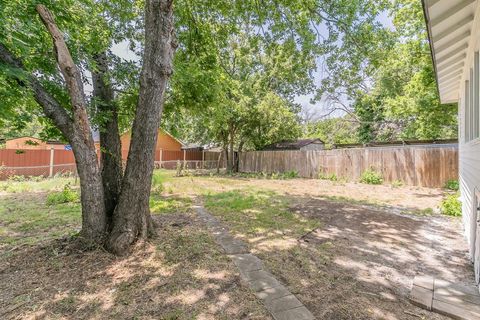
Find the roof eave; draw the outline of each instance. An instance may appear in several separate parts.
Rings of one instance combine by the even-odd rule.
[[[430,21],[427,6],[424,0],[421,1],[422,4],[425,22],[427,33],[427,39],[429,43],[430,53],[432,61],[434,67],[434,71],[436,84],[437,94],[439,98],[440,103],[443,104],[450,103],[442,101],[442,98],[440,94],[439,83],[437,66],[436,62],[432,40],[432,34],[429,22]]]

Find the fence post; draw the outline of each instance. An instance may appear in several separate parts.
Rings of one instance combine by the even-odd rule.
[[[53,173],[54,159],[54,149],[55,148],[51,147],[50,152],[50,157],[49,172],[49,176],[50,178],[53,177]]]
[[[202,150],[202,169],[206,168],[205,167],[205,152],[203,148]]]
[[[183,153],[183,167],[186,168],[186,151],[184,148]]]
[[[162,168],[163,154],[163,149],[160,149],[160,168]]]

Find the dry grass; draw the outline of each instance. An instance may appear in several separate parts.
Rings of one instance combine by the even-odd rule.
[[[56,185],[53,180],[37,182],[21,182],[0,194],[0,319],[270,319],[265,309],[246,286],[242,286],[235,268],[190,209],[194,198],[202,200],[211,212],[222,219],[238,237],[242,237],[278,278],[294,292],[319,319],[444,319],[412,306],[406,298],[414,274],[435,272],[446,279],[464,281],[472,277],[456,220],[441,217],[392,214],[393,206],[401,208],[403,213],[429,213],[440,203],[443,190],[406,187],[376,186],[320,180],[278,180],[222,176],[174,177],[174,172],[157,171],[150,206],[159,225],[159,237],[137,247],[132,255],[126,258],[117,258],[101,250],[84,251],[76,244],[75,235],[80,223],[80,207],[75,203],[46,206],[47,191],[61,190],[66,180]]]
[[[79,227],[79,204],[45,206],[46,193],[22,193],[22,202],[18,195],[4,195],[0,197],[0,225],[2,231],[0,241],[0,319],[270,319],[269,315],[248,287],[241,285],[239,276],[230,260],[214,242],[210,235],[189,208],[191,200],[184,198],[169,198],[164,200],[157,194],[152,197],[151,204],[155,219],[159,225],[159,237],[137,247],[131,257],[117,258],[102,250],[84,251],[70,234]]]

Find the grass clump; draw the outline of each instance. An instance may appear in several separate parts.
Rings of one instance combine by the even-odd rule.
[[[448,180],[445,184],[445,189],[451,190],[454,191],[458,191],[459,189],[459,181],[454,179],[450,179],[452,180]]]
[[[160,194],[162,193],[164,189],[163,184],[164,180],[164,176],[161,174],[157,172],[154,172],[154,174],[152,176],[151,192],[155,194]]]
[[[360,182],[362,183],[374,185],[379,185],[383,183],[383,180],[382,175],[373,169],[368,169],[361,174]]]
[[[399,180],[394,180],[391,185],[394,188],[398,188],[404,186],[404,185],[403,181]]]
[[[75,190],[74,191],[70,185],[71,184],[66,184],[61,192],[53,192],[49,194],[48,194],[46,202],[47,205],[53,205],[65,203],[78,202],[79,198],[78,194]]]
[[[461,203],[459,199],[458,199],[460,195],[457,191],[457,193],[450,194],[445,197],[442,201],[440,206],[442,214],[452,216],[461,216]]]
[[[323,172],[321,172],[318,174],[318,178],[322,180],[329,180],[334,182],[339,180],[335,173],[327,174]]]

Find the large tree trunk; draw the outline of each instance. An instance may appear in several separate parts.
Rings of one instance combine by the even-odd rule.
[[[86,100],[84,95],[82,78],[79,70],[73,61],[62,34],[56,25],[52,14],[42,5],[37,5],[36,9],[41,19],[51,36],[53,41],[55,56],[59,67],[64,79],[71,101],[73,116],[73,123],[71,135],[68,139],[72,146],[76,160],[77,168],[81,183],[82,223],[82,230],[81,234],[88,241],[100,244],[104,239],[106,228],[106,220],[103,193],[103,188],[100,176],[98,163],[86,109]]]
[[[108,119],[101,124],[99,129],[100,133],[101,172],[104,194],[105,209],[107,217],[108,225],[111,226],[114,210],[117,204],[120,191],[123,172],[122,167],[121,143],[118,126],[118,115],[116,106],[114,102],[114,95],[113,90],[107,78],[108,68],[108,58],[106,52],[101,52],[93,57],[96,67],[92,70],[93,92],[94,99],[97,106],[97,112],[101,114],[103,119]]]
[[[138,240],[146,238],[153,230],[149,207],[149,202],[152,174],[154,166],[154,153],[163,106],[164,92],[169,78],[172,72],[172,59],[174,50],[173,17],[173,0],[147,0],[145,4],[145,45],[140,83],[139,99],[133,124],[130,148],[119,200],[114,213],[114,225],[108,243],[109,249],[117,254],[125,254],[131,245]]]
[[[20,86],[28,86],[32,91],[35,99],[42,108],[46,116],[50,118],[70,143],[74,152],[77,169],[80,177],[81,185],[82,221],[82,229],[81,233],[82,237],[92,243],[101,244],[104,238],[105,232],[105,221],[103,201],[103,190],[99,176],[97,159],[93,147],[93,141],[88,145],[88,139],[81,130],[75,129],[75,121],[58,102],[41,84],[34,76],[30,75],[27,79],[23,77],[16,79]],[[0,43],[0,59],[5,65],[23,70],[24,68],[22,61],[18,59],[4,46]]]
[[[227,167],[227,172],[233,172],[235,167],[235,163],[234,144],[234,136],[235,132],[233,128],[231,127],[229,131],[229,139],[228,148]]]

